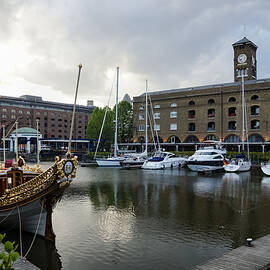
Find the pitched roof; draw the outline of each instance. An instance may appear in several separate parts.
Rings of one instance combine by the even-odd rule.
[[[245,37],[243,38],[242,39],[238,41],[231,45],[234,46],[232,47],[237,46],[243,44],[250,44],[257,48],[257,47],[253,42],[249,40]]]

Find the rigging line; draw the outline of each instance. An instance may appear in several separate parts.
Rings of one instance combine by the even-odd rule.
[[[16,208],[13,208],[6,217],[1,220],[0,223],[0,224],[6,220],[11,214],[14,210]]]
[[[151,133],[153,140],[155,151],[157,151],[155,138],[154,135],[152,124],[151,118],[149,114],[149,112],[147,113],[149,120],[149,124],[151,132]]]
[[[20,249],[21,259],[23,259],[23,255],[22,244],[22,233],[21,222],[21,218],[19,208],[17,205],[17,209],[19,220],[19,228],[20,242]]]
[[[43,205],[41,202],[41,209],[38,221],[36,230],[32,241],[28,250],[24,256],[23,258],[26,259],[26,257],[30,251],[34,242],[36,238],[38,229],[40,224],[41,217],[43,209]]]
[[[96,157],[96,156],[100,142],[103,130],[105,123],[107,113],[109,109],[109,106],[112,94],[113,86],[115,81],[116,73],[116,71],[114,77],[112,84],[110,92],[110,94],[107,105],[106,107],[104,116],[100,132],[97,145],[96,148],[94,156],[94,160]]]
[[[155,120],[153,109],[151,98],[151,96],[149,93],[149,97],[151,110],[153,117],[154,126],[154,130],[156,134],[157,139],[158,149],[158,150],[162,149],[160,147],[159,137],[158,134],[157,129],[155,130],[156,123]]]

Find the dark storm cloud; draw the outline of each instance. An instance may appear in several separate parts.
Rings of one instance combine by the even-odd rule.
[[[120,84],[132,96],[142,93],[144,86],[144,79],[148,77],[152,89],[164,89],[222,82],[229,82],[233,80],[233,53],[231,44],[240,39],[245,35],[259,46],[258,53],[259,75],[270,76],[268,43],[269,39],[269,18],[270,4],[269,0],[221,1],[154,0],[88,1],[67,1],[24,1],[15,6],[14,2],[12,8],[8,5],[9,1],[4,1],[4,8],[14,17],[14,10],[21,15],[14,20],[4,24],[4,30],[12,35],[19,32],[24,38],[28,52],[34,58],[22,69],[17,71],[19,75],[36,84],[47,85],[71,95],[73,94],[78,63],[82,62],[84,66],[81,87],[81,95],[87,98],[103,96],[100,101],[108,94],[105,84],[107,71],[119,66],[122,74],[128,73],[131,81],[124,81]]]

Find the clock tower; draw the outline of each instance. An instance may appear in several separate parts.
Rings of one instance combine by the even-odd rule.
[[[234,80],[235,82],[243,80],[242,79],[242,73],[243,75],[245,80],[256,80],[257,78],[257,67],[256,54],[257,46],[252,42],[245,37],[244,38],[238,41],[232,45],[234,50]]]

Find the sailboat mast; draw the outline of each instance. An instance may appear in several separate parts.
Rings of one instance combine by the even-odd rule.
[[[146,79],[146,94],[145,98],[146,96],[145,101],[145,145],[146,149],[145,150],[147,155],[148,141],[148,129],[147,131],[148,125],[148,95],[147,97],[148,92],[147,94],[148,88],[148,83]]]
[[[3,125],[3,152],[4,166],[5,166],[6,158],[6,154],[5,151],[6,153],[5,146],[5,139],[6,141],[5,132],[5,125]]]
[[[244,153],[244,142],[245,126],[245,104],[244,89],[244,82],[243,71],[245,70],[242,70],[242,84],[241,82],[242,86],[242,150]]]
[[[114,153],[114,157],[117,157],[117,147],[118,149],[117,142],[117,136],[118,132],[117,134],[118,124],[118,95],[119,79],[119,67],[117,67],[117,74],[116,91],[116,110],[115,127],[115,138]]]

